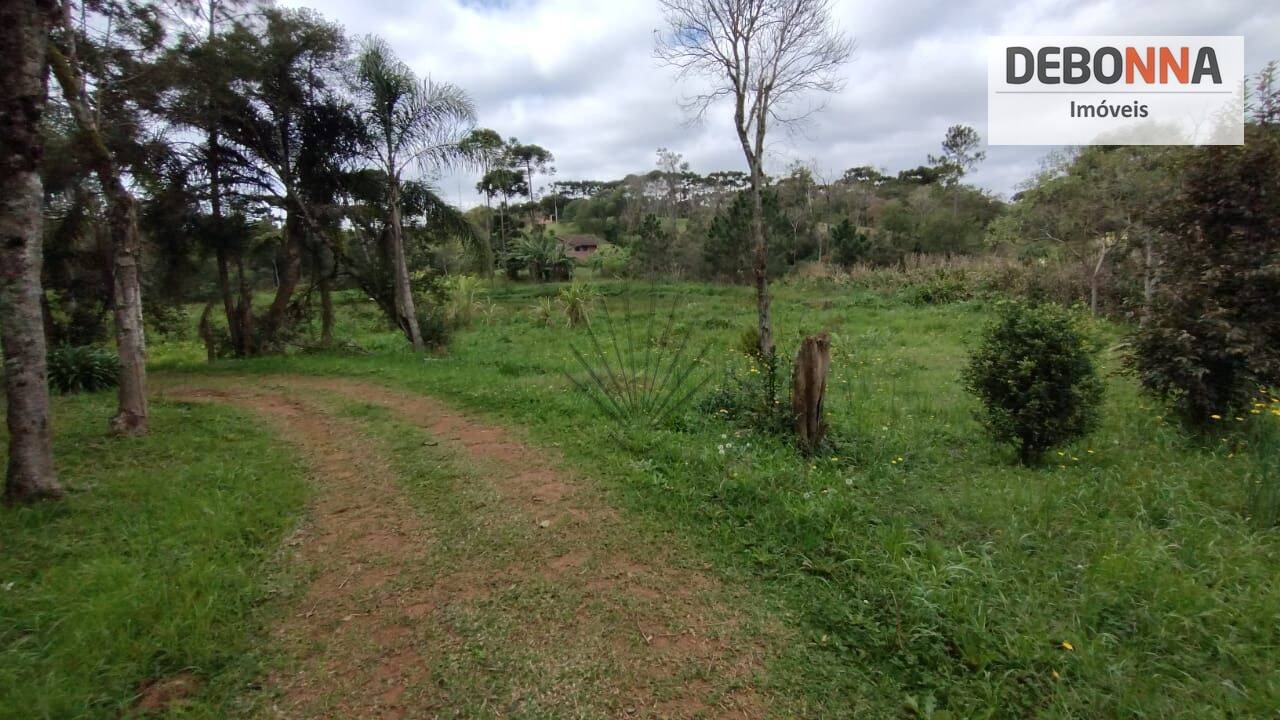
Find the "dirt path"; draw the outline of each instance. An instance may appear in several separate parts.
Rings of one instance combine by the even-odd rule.
[[[234,403],[262,415],[302,452],[318,490],[306,524],[288,543],[309,581],[296,610],[277,630],[275,639],[287,660],[269,681],[278,698],[268,714],[277,717],[670,717],[753,718],[767,715],[767,696],[754,689],[767,631],[733,610],[743,600],[707,576],[676,542],[637,529],[604,501],[598,487],[569,471],[554,453],[532,447],[503,429],[482,423],[432,399],[352,380],[274,376],[186,381],[165,391],[169,399]]]

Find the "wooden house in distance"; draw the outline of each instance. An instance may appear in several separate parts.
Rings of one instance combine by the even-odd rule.
[[[560,243],[564,246],[565,251],[568,256],[578,262],[583,262],[596,252],[604,242],[594,235],[580,234],[569,235],[559,238]]]

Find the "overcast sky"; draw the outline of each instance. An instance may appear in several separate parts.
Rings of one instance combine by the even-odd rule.
[[[480,125],[546,147],[556,156],[557,179],[614,179],[653,168],[656,148],[667,147],[683,154],[696,172],[746,168],[732,126],[729,106],[721,106],[701,125],[690,126],[679,102],[686,89],[653,58],[653,37],[661,22],[657,0],[287,0],[286,4],[310,6],[344,25],[352,35],[380,34],[418,73],[465,87],[477,105]],[[924,163],[950,124],[970,124],[986,135],[986,37],[993,35],[1243,35],[1249,72],[1280,57],[1280,2],[1273,0],[1128,0],[1000,2],[992,0],[833,0],[837,24],[855,40],[857,48],[847,68],[848,84],[799,134],[776,134],[770,141],[767,169],[779,172],[795,159],[815,164],[822,174],[836,178],[845,168],[870,164],[892,172]],[[1035,171],[1047,148],[993,147],[971,181],[1006,195]],[[445,196],[469,206],[476,201],[475,174],[452,173],[436,181]]]

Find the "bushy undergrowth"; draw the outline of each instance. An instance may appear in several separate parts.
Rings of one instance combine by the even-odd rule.
[[[865,290],[898,297],[913,305],[947,304],[973,298],[1011,298],[1034,302],[1051,302],[1067,307],[1089,301],[1089,285],[1079,263],[1039,258],[1014,258],[991,255],[975,256],[944,256],[920,254],[905,256],[900,264],[884,266],[861,263],[845,267],[822,263],[810,263],[799,266],[782,281],[787,284]],[[1100,288],[1100,311],[1108,316],[1123,317],[1131,315],[1141,302],[1141,286],[1133,278],[1140,277],[1139,271],[1127,267],[1123,273],[1108,273]]]
[[[118,355],[110,350],[95,346],[69,346],[65,345],[49,351],[47,356],[48,380],[51,387],[58,393],[94,392],[117,386],[120,366]]]
[[[454,329],[450,323],[445,309],[437,306],[418,306],[418,320],[420,332],[425,346],[434,349],[444,348],[448,345]]]
[[[1246,446],[1250,453],[1251,465],[1245,474],[1246,492],[1246,514],[1258,528],[1268,529],[1280,526],[1280,394],[1264,388],[1253,401],[1247,415],[1238,416],[1238,422],[1248,421]]]
[[[794,431],[790,405],[783,396],[782,376],[779,371],[779,353],[762,359],[751,344],[750,351],[730,361],[721,379],[698,404],[702,414],[723,420],[737,427],[780,437],[787,436]],[[759,337],[748,331],[743,338]]]
[[[917,306],[928,305],[943,305],[970,299],[975,294],[964,273],[954,273],[940,272],[933,278],[919,283],[906,286],[901,293],[908,304]]]
[[[488,307],[484,298],[484,290],[478,277],[470,275],[456,275],[446,278],[443,283],[447,299],[445,310],[445,318],[454,328],[464,328],[470,326],[477,317],[485,314]]]
[[[985,332],[964,373],[965,386],[982,402],[981,421],[995,440],[1014,444],[1024,465],[1038,461],[1046,451],[1084,436],[1098,425],[1102,391],[1089,344],[1069,312],[1055,306],[1007,302],[999,305],[999,317]]]

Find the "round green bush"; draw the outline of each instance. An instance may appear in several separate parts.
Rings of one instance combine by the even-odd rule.
[[[1103,388],[1095,367],[1092,349],[1068,311],[1057,306],[1008,302],[1000,304],[998,320],[986,329],[979,346],[974,350],[963,376],[965,387],[983,403],[978,417],[995,440],[1014,444],[1024,465],[1038,461],[1048,450],[1089,434],[1098,424]]]

